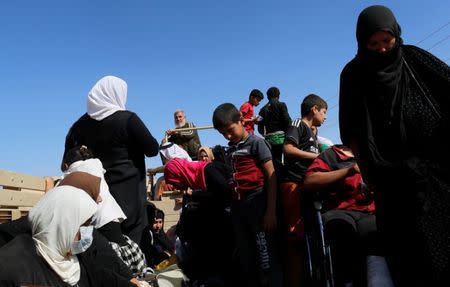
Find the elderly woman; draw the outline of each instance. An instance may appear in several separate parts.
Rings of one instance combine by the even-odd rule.
[[[20,235],[0,249],[0,281],[11,286],[33,285],[46,286],[91,286],[84,266],[80,263],[76,255],[85,251],[92,242],[92,226],[86,226],[97,209],[95,201],[84,191],[70,186],[60,186],[50,191],[33,207],[28,216],[32,231],[31,237],[28,233]]]
[[[341,73],[340,98],[340,129],[342,142],[354,151],[366,184],[372,185],[375,190],[378,229],[382,236],[387,260],[396,286],[450,286],[450,171],[449,166],[450,150],[432,148],[443,141],[450,128],[450,70],[448,66],[428,52],[417,47],[403,44],[400,27],[391,11],[383,6],[371,6],[361,12],[357,21],[356,36],[358,43],[358,52],[354,59],[347,64]]]
[[[72,147],[84,145],[90,148],[96,158],[100,159],[106,171],[105,178],[111,193],[127,217],[121,224],[122,232],[127,235],[135,242],[140,243],[143,230],[147,224],[147,219],[145,205],[147,197],[146,190],[146,181],[145,156],[154,156],[158,154],[158,144],[145,125],[135,113],[125,110],[125,106],[127,98],[127,83],[121,79],[113,76],[106,76],[96,83],[89,93],[87,101],[87,112],[73,124],[66,138],[64,155]]]

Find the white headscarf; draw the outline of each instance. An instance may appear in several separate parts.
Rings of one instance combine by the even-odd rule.
[[[190,162],[192,161],[191,157],[189,155],[186,150],[185,150],[178,145],[174,143],[170,142],[168,142],[163,144],[160,148],[160,152],[164,157],[167,161],[177,158],[185,159]]]
[[[80,280],[80,267],[77,257],[73,255],[68,255],[71,249],[72,242],[75,242],[75,236],[81,225],[85,223],[95,212],[97,208],[94,200],[83,190],[70,186],[60,186],[53,189],[46,193],[36,205],[31,210],[28,216],[31,225],[33,238],[37,252],[61,278],[65,282],[73,286]]]
[[[117,77],[113,76],[105,76],[96,83],[93,87],[89,93],[87,103],[87,112],[90,117],[94,119],[99,121],[120,110],[125,110],[125,107],[127,99],[127,85],[125,81]]]
[[[106,182],[104,176],[105,171],[102,164],[100,160],[95,158],[90,159],[77,161],[71,164],[64,174],[67,175],[73,172],[85,172],[90,174],[101,178],[100,187],[100,195],[102,198],[102,202],[99,203],[97,211],[93,217],[92,224],[95,228],[99,228],[108,223],[112,221],[118,221],[120,222],[126,219],[126,217],[123,211],[109,191],[109,187]]]

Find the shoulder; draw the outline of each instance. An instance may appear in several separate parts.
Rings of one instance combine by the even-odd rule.
[[[246,102],[242,104],[240,108],[240,110],[246,110],[252,107],[250,103],[248,102]]]
[[[420,55],[434,56],[432,54],[425,50],[413,45],[404,45],[403,44],[402,49],[404,56],[408,57],[412,57]]]
[[[278,104],[280,107],[287,107],[286,103],[282,102],[279,101]]]
[[[266,149],[267,148],[270,152],[270,148],[269,145],[266,140],[260,137],[253,134],[248,136],[250,137],[247,139],[247,143],[254,147],[259,151],[262,149]]]
[[[134,118],[139,119],[138,115],[136,113],[126,110],[121,110],[123,111],[118,111],[113,114],[114,115],[118,116],[116,117],[127,118]]]
[[[270,147],[266,140],[262,138],[255,135],[250,135],[247,141],[247,142],[251,147],[251,151],[250,149],[251,154],[256,155],[260,160],[265,161],[266,161],[272,158],[271,157]]]
[[[78,126],[85,124],[87,122],[92,121],[92,120],[88,114],[86,113],[84,114],[77,120],[73,123],[72,128],[76,128]]]
[[[411,45],[404,45],[402,46],[403,54],[408,63],[412,63],[413,65],[415,64],[420,66],[421,65],[431,67],[447,67],[447,74],[448,72],[448,65],[438,58],[429,52],[425,50],[415,46]]]
[[[338,156],[335,150],[334,151],[334,147],[331,147],[327,149],[319,154],[318,158],[319,158],[328,163],[332,159],[334,159],[338,157]]]
[[[291,126],[294,127],[298,128],[302,125],[302,121],[301,118],[297,118],[295,119],[291,122]]]
[[[359,63],[356,57],[349,62],[345,65],[341,72],[340,77],[341,75],[341,80],[346,78],[351,75],[356,75],[359,73],[360,67]]]

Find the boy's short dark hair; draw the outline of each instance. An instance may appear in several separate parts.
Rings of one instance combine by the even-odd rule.
[[[220,105],[214,110],[212,119],[214,128],[218,130],[224,128],[233,123],[236,123],[240,121],[241,117],[241,115],[239,111],[233,104],[229,103],[225,103]]]
[[[164,222],[164,217],[165,215],[163,211],[159,209],[156,209],[155,212],[155,219],[162,219]]]
[[[269,100],[276,98],[278,98],[280,96],[280,92],[278,88],[276,87],[270,87],[267,91],[266,93]]]
[[[307,116],[310,112],[311,108],[315,107],[316,105],[318,109],[328,109],[328,106],[325,100],[323,100],[320,96],[313,94],[308,94],[303,100],[301,104],[301,117],[303,117]]]
[[[250,92],[249,96],[249,100],[253,97],[259,99],[261,101],[264,97],[263,93],[259,90],[258,89],[254,89]]]

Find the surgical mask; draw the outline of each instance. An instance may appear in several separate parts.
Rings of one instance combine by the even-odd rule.
[[[81,226],[80,229],[80,240],[72,242],[71,251],[72,255],[74,255],[82,253],[88,249],[92,243],[93,239],[93,227],[92,225],[90,226]]]

